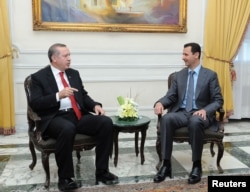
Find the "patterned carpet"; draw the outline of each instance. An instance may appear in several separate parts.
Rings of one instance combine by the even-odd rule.
[[[78,192],[128,192],[207,192],[207,177],[203,177],[201,181],[199,183],[192,185],[187,184],[187,178],[181,179],[166,179],[166,181],[157,184],[152,182],[145,183],[131,184],[123,185],[105,186],[86,188],[81,188],[75,191]]]

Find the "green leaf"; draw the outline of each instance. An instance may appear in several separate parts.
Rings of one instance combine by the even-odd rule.
[[[117,97],[117,98],[119,105],[123,105],[125,102],[124,97],[120,96]]]

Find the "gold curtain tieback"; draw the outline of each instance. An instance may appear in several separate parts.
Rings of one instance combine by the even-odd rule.
[[[229,63],[231,65],[233,65],[233,62],[231,61],[225,60],[218,58],[210,56],[208,56],[204,51],[203,53],[206,57],[217,61]]]
[[[229,63],[231,65],[234,63],[231,61],[220,59],[215,57],[209,56],[206,55],[206,57],[217,61]]]
[[[1,59],[11,56],[11,54],[9,53],[5,55],[4,55],[1,57],[0,58]]]

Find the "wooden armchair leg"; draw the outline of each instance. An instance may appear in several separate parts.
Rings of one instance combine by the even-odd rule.
[[[219,173],[223,173],[224,172],[220,165],[220,161],[223,156],[224,152],[224,146],[222,141],[217,143],[218,149],[217,162],[217,166]]]
[[[32,171],[35,166],[37,161],[37,159],[34,146],[33,142],[30,140],[29,141],[29,147],[32,157],[32,162],[29,166],[29,167]]]
[[[215,153],[213,149],[214,145],[213,141],[211,144],[210,142],[210,152],[212,157],[214,157]]]
[[[80,150],[76,150],[76,154],[78,162],[79,164],[80,162],[80,157],[81,159]]]
[[[42,152],[42,164],[46,174],[46,180],[44,186],[46,189],[49,188],[50,184],[50,174],[49,159],[49,154],[47,153]]]

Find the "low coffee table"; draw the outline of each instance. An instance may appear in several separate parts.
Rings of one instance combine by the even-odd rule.
[[[145,116],[140,116],[138,120],[131,121],[127,121],[119,120],[117,116],[111,116],[112,122],[113,120],[114,130],[114,147],[115,151],[114,162],[115,167],[117,166],[118,158],[118,138],[119,132],[128,133],[135,133],[135,152],[137,157],[139,153],[138,144],[138,135],[140,131],[141,133],[141,144],[140,148],[141,162],[142,166],[145,160],[144,155],[144,145],[146,136],[146,132],[148,128],[148,126],[150,122],[150,118],[149,118]]]

